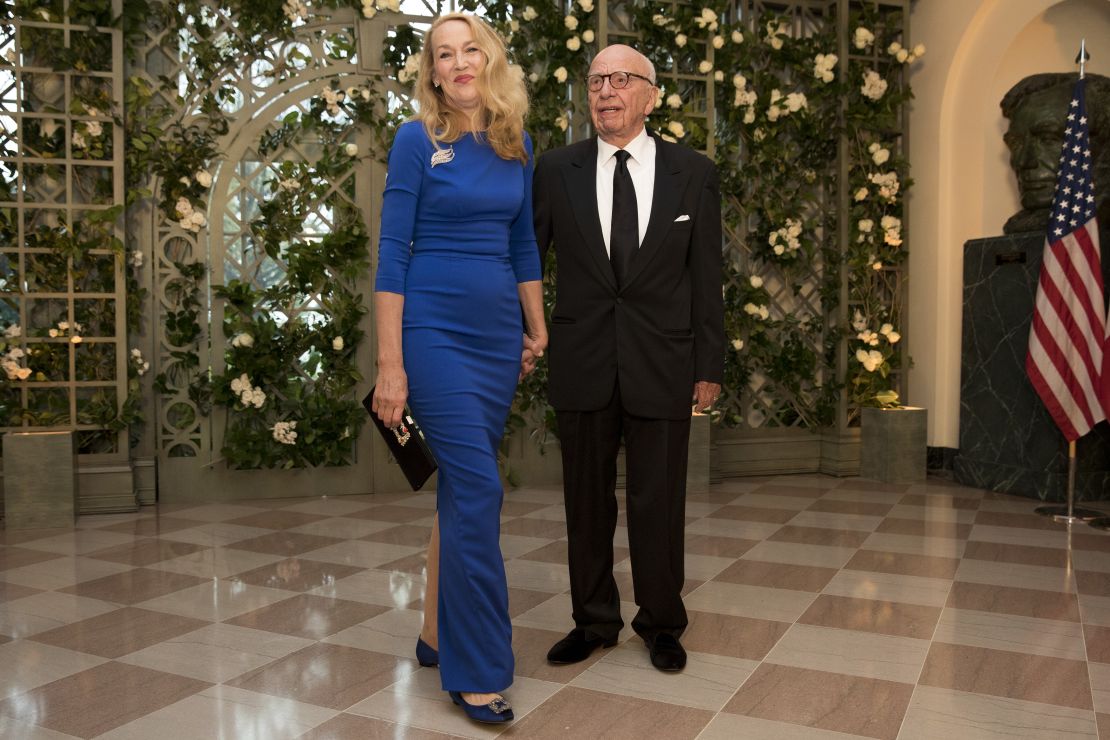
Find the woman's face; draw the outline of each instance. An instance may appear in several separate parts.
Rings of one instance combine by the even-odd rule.
[[[439,84],[449,105],[461,111],[473,112],[481,106],[481,98],[476,84],[479,76],[486,66],[485,54],[479,49],[468,24],[461,20],[451,20],[442,24],[433,32],[431,40],[434,63],[433,82]]]

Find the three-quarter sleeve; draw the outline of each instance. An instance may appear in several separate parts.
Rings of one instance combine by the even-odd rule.
[[[423,177],[425,144],[427,140],[422,126],[416,122],[410,122],[399,127],[389,155],[386,185],[383,195],[377,271],[375,283],[375,291],[404,294],[419,196]]]
[[[525,132],[524,141],[528,157],[523,174],[524,191],[522,207],[510,229],[510,262],[518,283],[541,280],[542,274],[534,228],[532,199],[533,189],[534,158],[531,138]]]

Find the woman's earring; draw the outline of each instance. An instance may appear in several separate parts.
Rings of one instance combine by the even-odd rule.
[[[433,86],[438,89],[440,87],[440,83],[438,82],[433,82]]]

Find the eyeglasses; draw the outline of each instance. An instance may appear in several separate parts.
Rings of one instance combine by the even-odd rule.
[[[655,82],[645,76],[634,73],[623,71],[616,71],[608,74],[594,74],[588,75],[586,79],[587,87],[590,92],[597,92],[601,90],[604,85],[605,80],[608,79],[611,87],[614,89],[623,89],[628,86],[632,78],[638,78],[646,81],[653,86]]]

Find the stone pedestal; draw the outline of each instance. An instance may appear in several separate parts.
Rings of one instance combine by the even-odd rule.
[[[860,476],[889,483],[902,484],[922,482],[926,479],[927,438],[927,410],[923,408],[907,407],[888,409],[865,407],[862,411],[860,430]]]
[[[707,493],[709,489],[711,466],[710,456],[711,450],[711,433],[710,416],[703,414],[692,414],[688,450],[688,458],[686,482],[686,488],[687,494],[700,494]]]
[[[1067,443],[1028,380],[1024,365],[1037,285],[1043,257],[1044,234],[1032,233],[973,240],[965,244],[962,339],[959,449],[953,461],[954,480],[967,485],[1051,501],[1063,501],[1066,495]],[[1102,422],[1077,442],[1076,501],[1089,501],[1110,497],[1110,426]],[[1104,227],[1100,243],[1110,245],[1110,235]],[[1104,280],[1110,278],[1105,267],[1110,261],[1104,258]]]
[[[72,432],[54,432],[8,433],[3,436],[3,463],[5,528],[10,529],[30,529],[74,526],[76,511],[76,462]]]

